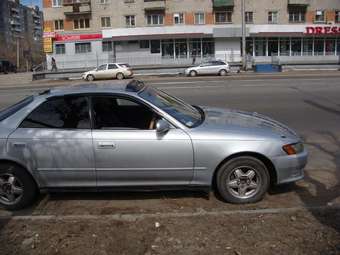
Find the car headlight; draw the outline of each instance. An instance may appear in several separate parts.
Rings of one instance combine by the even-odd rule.
[[[299,143],[288,144],[283,146],[282,149],[289,155],[293,155],[298,154],[302,152],[303,152],[304,148],[304,146],[302,142],[297,142]]]

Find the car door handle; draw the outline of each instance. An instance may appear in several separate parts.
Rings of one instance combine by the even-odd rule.
[[[26,147],[26,143],[20,142],[16,142],[12,143],[13,146],[17,148],[22,148]]]
[[[111,142],[98,142],[98,148],[105,149],[115,149],[116,147],[115,143]]]

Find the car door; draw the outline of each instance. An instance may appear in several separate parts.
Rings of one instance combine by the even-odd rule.
[[[148,107],[134,99],[118,96],[92,96],[92,113],[94,125],[93,130],[93,140],[95,156],[97,177],[97,183],[98,187],[131,186],[178,185],[188,184],[193,176],[193,151],[190,137],[182,129],[172,128],[166,134],[160,135],[155,131],[155,123],[157,119],[162,118]]]
[[[107,73],[107,77],[105,78],[115,78],[117,74],[118,68],[116,64],[108,64]]]
[[[100,65],[97,69],[95,73],[95,75],[94,73],[96,79],[102,79],[106,78],[107,74],[107,64],[103,64],[105,65]]]
[[[198,72],[200,74],[207,75],[205,74],[210,74],[211,72],[211,65],[213,65],[209,62],[201,64]]]
[[[92,135],[90,123],[89,110],[89,99],[84,96],[65,96],[51,98],[41,104],[26,117],[15,131],[9,136],[8,143],[9,154],[20,158],[20,160],[30,166],[39,180],[43,187],[96,187],[96,181]]]

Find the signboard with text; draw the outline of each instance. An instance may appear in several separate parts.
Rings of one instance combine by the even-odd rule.
[[[55,39],[57,41],[73,41],[90,40],[100,39],[102,38],[102,34],[68,34],[70,35],[63,34],[65,35],[56,34]]]
[[[305,34],[310,35],[340,35],[340,26],[307,26],[305,32]]]

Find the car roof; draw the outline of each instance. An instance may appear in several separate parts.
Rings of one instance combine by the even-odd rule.
[[[144,83],[138,80],[125,80],[121,81],[113,81],[110,83],[93,83],[79,84],[70,86],[60,87],[55,88],[46,90],[38,94],[47,97],[60,96],[76,94],[104,93],[112,93],[131,94],[135,94],[143,90],[146,86]]]

